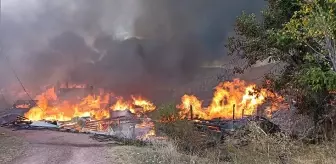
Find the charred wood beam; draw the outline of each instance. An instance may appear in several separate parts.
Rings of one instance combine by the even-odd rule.
[[[120,137],[110,135],[96,134],[91,136],[90,137],[90,138],[95,140],[99,142],[103,142],[116,141],[121,143],[119,144],[126,145],[131,145],[144,146],[151,145],[151,142],[146,141],[137,139],[132,139]]]
[[[207,123],[221,125],[226,125],[230,123],[231,122],[233,121],[231,120],[196,120],[193,122],[203,123]]]
[[[210,123],[206,123],[202,122],[204,123],[198,122],[194,122],[194,126],[195,125],[199,126],[197,125],[202,126],[217,127],[223,129],[224,129],[228,127],[222,124]]]

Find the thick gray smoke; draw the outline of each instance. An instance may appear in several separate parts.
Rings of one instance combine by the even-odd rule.
[[[70,81],[77,83],[88,83],[96,86],[109,87],[120,92],[143,92],[160,85],[177,84],[191,80],[197,71],[201,63],[206,60],[210,60],[217,56],[220,49],[222,48],[227,35],[231,31],[235,19],[243,10],[256,12],[263,7],[263,0],[238,0],[234,1],[212,0],[84,0],[2,0],[2,15],[1,34],[2,48],[0,72],[1,76],[0,87],[6,87],[17,83],[8,66],[9,64],[17,70],[18,74],[27,88],[33,90],[39,87],[58,82]],[[3,59],[5,55],[9,57],[10,63]]]

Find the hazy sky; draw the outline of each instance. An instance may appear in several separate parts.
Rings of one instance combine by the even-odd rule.
[[[250,12],[258,12],[264,5],[264,0],[237,0],[233,1],[221,0],[121,0],[2,0],[3,28],[6,37],[4,39],[8,46],[14,46],[19,50],[18,46],[31,49],[35,49],[43,47],[51,37],[57,35],[66,30],[74,30],[84,36],[87,42],[92,42],[91,39],[101,32],[111,34],[117,37],[122,37],[138,35],[153,37],[170,37],[174,35],[193,35],[199,38],[212,49],[216,49],[219,43],[221,43],[232,29],[235,18],[244,10]]]
[[[264,0],[143,0],[2,0],[1,39],[3,52],[0,56],[0,86],[16,83],[12,73],[8,68],[8,63],[14,67],[26,85],[36,83],[40,85],[70,78],[86,79],[94,79],[94,81],[113,81],[111,85],[120,80],[118,84],[132,82],[140,77],[151,76],[159,80],[158,73],[162,74],[160,78],[167,77],[162,81],[167,81],[176,78],[192,75],[200,61],[213,58],[215,56],[222,56],[226,54],[222,50],[228,34],[232,31],[235,19],[243,10],[250,12],[259,12],[264,6]],[[124,38],[134,37],[145,38],[144,40],[121,42]],[[9,55],[10,63],[6,62],[2,56]],[[105,55],[102,61],[90,62]],[[99,49],[93,46],[99,40],[99,47],[104,47]],[[98,70],[100,76],[95,76]],[[139,83],[146,83],[139,80]]]

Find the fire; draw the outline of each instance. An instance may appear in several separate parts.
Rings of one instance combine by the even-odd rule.
[[[221,83],[217,86],[212,100],[209,106],[205,108],[202,107],[202,102],[196,96],[190,95],[184,95],[182,98],[182,103],[176,107],[180,109],[180,115],[186,118],[190,118],[192,112],[192,116],[203,119],[212,119],[216,118],[227,119],[232,119],[241,118],[244,116],[254,115],[257,111],[257,107],[265,103],[267,98],[274,98],[280,101],[282,98],[271,92],[265,89],[256,90],[256,85],[252,84],[249,85],[244,81],[235,78],[232,82],[225,82]],[[269,114],[279,106],[275,103],[265,110],[266,114]]]
[[[146,100],[141,97],[136,97],[132,96],[132,97],[134,104],[135,105],[143,108],[143,112],[150,112],[155,110],[156,108],[156,106],[152,103],[150,101]]]
[[[118,99],[116,103],[110,107],[111,110],[116,111],[129,110],[133,113],[135,113],[135,112],[134,108],[133,108],[131,103],[127,101],[126,101],[121,97],[116,98]]]
[[[60,101],[55,91],[55,88],[50,88],[40,95],[36,96],[37,105],[29,110],[25,115],[25,117],[32,121],[43,120],[49,120],[68,121],[74,118],[79,117],[89,117],[93,119],[98,120],[109,118],[111,110],[130,110],[133,114],[145,113],[150,111],[155,110],[156,107],[149,101],[141,97],[136,98],[132,96],[132,101],[126,101],[122,98],[118,98],[118,100],[114,105],[109,105],[110,99],[113,95],[108,93],[103,94],[101,91],[99,95],[89,95],[83,98],[78,102]],[[136,111],[134,106],[139,106],[143,108]]]
[[[51,88],[46,91],[40,95],[36,97],[37,102],[37,106],[30,109],[24,116],[30,120],[51,120],[66,121],[70,120],[75,117],[86,117],[91,116],[94,118],[99,119],[109,117],[109,112],[103,110],[100,105],[101,100],[101,96],[96,96],[94,97],[90,95],[82,99],[81,103],[73,103],[66,101],[59,102],[54,88]]]
[[[147,119],[148,120],[142,120],[144,121],[140,124],[138,124],[137,123],[136,128],[149,128],[147,132],[142,136],[138,137],[138,139],[145,140],[149,140],[151,138],[156,136],[155,127],[153,122]]]
[[[191,115],[196,115],[202,118],[208,117],[207,116],[207,115],[202,109],[202,104],[203,102],[199,100],[196,96],[192,95],[184,95],[182,98],[182,104],[178,106],[178,108],[185,109],[187,110],[182,110],[178,113],[182,116],[187,116],[190,112],[191,107],[192,109],[193,114]]]
[[[254,115],[258,112],[258,107],[266,103],[268,99],[277,100],[270,104],[262,112],[267,115],[271,115],[273,111],[279,109],[279,102],[284,100],[282,98],[266,89],[256,89],[256,85],[252,84],[248,84],[244,81],[237,79],[232,81],[220,83],[216,88],[211,102],[208,107],[203,107],[203,102],[193,95],[184,95],[182,98],[182,103],[176,107],[179,109],[179,117],[186,118],[215,119],[213,118],[230,119],[238,119],[247,116]],[[55,91],[55,88],[51,88],[36,97],[37,105],[29,110],[24,116],[30,120],[49,120],[68,121],[78,117],[90,117],[91,119],[98,120],[109,118],[111,111],[129,110],[129,111],[138,116],[155,110],[156,106],[151,101],[139,96],[131,96],[129,100],[122,97],[117,97],[117,101],[111,105],[111,97],[115,97],[112,93],[106,93],[101,89],[97,95],[90,91],[89,95],[74,102],[59,99],[59,98]],[[170,117],[160,121],[167,122],[174,120],[175,119]],[[72,85],[75,86],[82,86],[80,85]]]
[[[142,137],[140,138],[143,140],[148,140],[152,137],[156,136],[155,129],[151,129],[149,132]]]
[[[121,97],[119,97],[116,103],[110,107],[110,109],[115,111],[122,110],[129,110],[133,113],[137,115],[142,114],[140,113],[145,113],[153,111],[157,108],[156,107],[153,103],[148,100],[144,99],[145,98],[132,96],[131,95],[132,101],[127,101],[125,100]],[[142,108],[139,110],[135,107],[138,107],[137,106]]]

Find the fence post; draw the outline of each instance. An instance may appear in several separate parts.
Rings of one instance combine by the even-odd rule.
[[[235,104],[233,104],[233,116],[232,114],[233,117],[233,121],[235,118]]]
[[[190,119],[193,120],[193,107],[194,106],[190,105]]]

